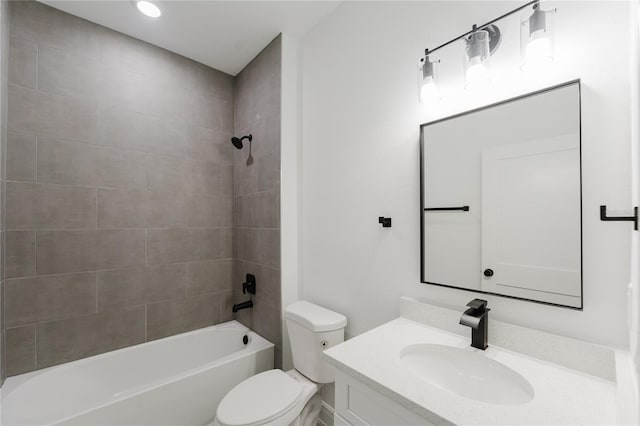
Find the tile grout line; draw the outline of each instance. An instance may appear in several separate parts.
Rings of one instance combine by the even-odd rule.
[[[35,149],[36,147],[35,154],[35,165],[36,171],[35,178],[35,182],[38,183],[38,148],[39,136],[36,135],[35,140],[36,144]]]
[[[185,273],[184,277],[185,295],[185,299],[188,298],[189,293],[188,289],[189,289],[188,281],[189,283],[189,268],[188,263],[185,263],[184,265]]]
[[[168,227],[152,227],[148,228],[142,227],[96,228],[19,228],[4,229],[7,232],[76,232],[105,231],[140,231],[149,229],[153,231],[174,230],[201,230],[213,231],[225,229],[232,229],[235,227],[229,226],[206,226],[198,227],[192,226],[188,227],[176,226],[172,226]],[[240,229],[270,230],[278,230],[281,228],[254,228],[249,227]]]
[[[95,275],[95,282],[94,280],[95,288],[95,312],[97,315],[98,311],[98,274],[97,272],[93,272]]]
[[[234,164],[199,159],[160,152],[138,149],[128,149],[125,147],[114,145],[108,145],[97,142],[92,142],[85,139],[76,139],[68,137],[49,136],[40,132],[31,132],[21,129],[17,131],[15,130],[7,131],[8,134],[26,136],[45,137],[59,142],[77,144],[88,147],[92,147],[98,150],[106,150],[121,153],[131,153],[162,157],[185,161],[191,161],[197,163],[204,163],[217,166],[221,168],[225,167],[234,168]],[[20,87],[26,89],[46,93],[56,94],[58,93],[44,91],[13,83],[9,83],[10,86]]]
[[[148,243],[148,230],[146,227],[144,230],[145,248],[145,260],[144,265],[146,269],[148,266],[148,247],[147,249]]]
[[[174,195],[175,193],[181,191],[171,190],[155,190],[149,189],[146,185],[144,189],[137,187],[108,186],[97,184],[88,184],[84,185],[80,184],[53,182],[24,180],[16,179],[5,179],[6,183],[21,184],[26,184],[48,186],[56,186],[72,188],[94,189],[125,192],[139,192],[166,195]],[[217,194],[215,195],[207,193],[195,192],[188,192],[184,194],[184,198],[201,198],[213,200],[216,199],[230,199],[235,197],[233,195]],[[271,191],[278,191],[276,188],[275,190],[271,190],[259,192],[260,193]]]
[[[36,90],[39,90],[39,76],[40,78],[39,72],[40,52],[40,43],[37,42],[35,43],[36,47]]]
[[[97,186],[93,189],[95,189],[95,218],[96,230],[100,229],[99,228],[98,216],[98,190]]]
[[[129,305],[117,306],[118,305],[111,306],[100,312],[84,313],[66,317],[42,320],[30,323],[14,325],[6,328],[5,331],[34,326],[35,329],[38,325],[63,322],[64,321],[102,315],[125,310],[132,310],[135,308],[145,307],[145,314],[148,305],[156,305],[179,301],[183,301],[186,299],[180,298],[173,298],[150,302],[138,303]],[[220,296],[228,290],[217,292],[207,292],[198,294],[196,295],[206,297],[209,296]]]
[[[36,370],[38,366],[38,357],[37,338],[37,324],[34,324],[34,358],[35,366]]]
[[[140,265],[116,268],[99,269],[80,271],[74,271],[37,275],[19,276],[6,278],[3,282],[29,279],[58,277],[60,276],[82,274],[97,273],[112,272],[136,270],[141,268],[169,266],[174,265],[187,265],[191,263],[200,263],[213,262],[218,263],[235,260],[231,257],[224,258],[209,259],[183,260],[174,262],[153,264],[148,266]],[[266,265],[258,264],[258,265],[272,269],[279,269]],[[256,264],[258,263],[238,259],[244,262]]]
[[[38,233],[39,232],[34,232],[34,272],[36,275],[34,276],[37,276],[38,270],[38,264],[37,259],[38,261],[37,251],[38,253],[37,246],[38,246],[37,242],[38,238],[37,239]]]
[[[147,342],[148,340],[147,324],[148,308],[148,304],[145,303],[144,307],[145,309],[144,328],[144,341]]]

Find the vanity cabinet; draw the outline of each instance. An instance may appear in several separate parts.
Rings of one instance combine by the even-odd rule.
[[[630,357],[624,364],[617,362],[620,355],[611,349],[503,323],[494,319],[492,337],[511,345],[509,349],[492,344],[484,351],[470,347],[468,337],[401,317],[366,332],[324,351],[323,357],[335,370],[335,425],[458,425],[475,424],[500,425],[585,425],[624,424],[618,421],[620,413],[631,412],[621,402],[633,399],[632,386],[621,389],[619,378],[632,377],[632,368],[617,369],[632,365]],[[424,318],[436,318],[457,323],[460,312],[432,307],[429,314],[422,314]],[[575,354],[569,362],[566,354]],[[564,365],[552,364],[559,359]],[[413,312],[417,312],[418,306],[412,305]]]
[[[340,371],[336,371],[335,390],[335,407],[336,413],[335,426],[394,425],[413,425],[430,426],[435,424],[409,410],[381,394],[354,378],[345,374]]]

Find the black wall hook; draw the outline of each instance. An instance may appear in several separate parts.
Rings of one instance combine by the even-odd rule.
[[[604,205],[600,205],[600,221],[630,221],[634,222],[634,230],[638,231],[638,206],[634,207],[634,216],[625,216],[611,217],[607,216],[607,207]]]
[[[392,225],[392,219],[390,218],[380,217],[379,216],[378,221],[384,228],[391,227]]]

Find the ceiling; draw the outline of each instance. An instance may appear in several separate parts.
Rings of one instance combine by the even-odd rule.
[[[107,1],[101,0],[68,1],[54,0],[39,0],[43,3],[66,12],[142,40],[197,61],[232,75],[236,75],[272,40],[281,32],[299,39],[339,5],[340,1],[244,1],[240,0],[224,1],[211,0],[205,1],[174,0],[155,2],[162,9],[162,16],[156,19],[147,17],[138,12],[132,0]]]

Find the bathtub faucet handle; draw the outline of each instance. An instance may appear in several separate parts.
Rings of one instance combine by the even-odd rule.
[[[254,275],[252,274],[246,274],[246,280],[247,281],[242,284],[242,291],[244,295],[248,292],[251,294],[256,294],[256,279]]]

